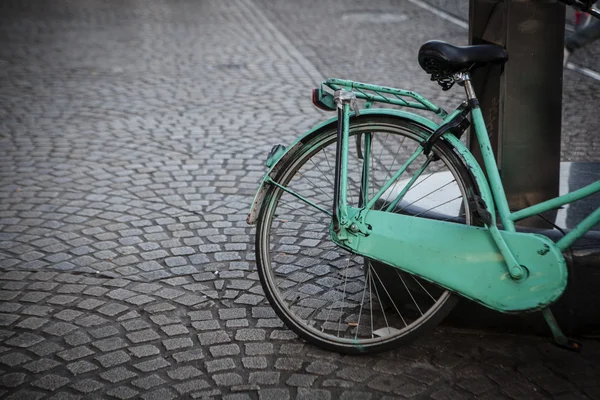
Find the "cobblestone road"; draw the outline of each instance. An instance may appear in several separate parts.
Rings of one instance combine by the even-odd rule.
[[[45,2],[29,1],[2,1],[0,15],[0,397],[10,399],[142,398],[169,399],[180,397],[242,399],[418,398],[445,399],[600,399],[599,367],[600,343],[585,339],[582,355],[563,352],[541,338],[461,332],[442,328],[411,346],[374,356],[350,357],[321,351],[300,341],[280,323],[266,302],[254,271],[253,230],[245,224],[246,211],[264,167],[264,156],[275,142],[287,143],[324,116],[310,105],[307,89],[322,78],[313,40],[295,33],[292,21],[287,31],[273,16],[284,3],[266,5],[248,0],[147,2],[90,0]],[[453,38],[464,33],[413,5],[404,2],[391,4],[406,18],[405,32],[413,35],[392,51],[403,80],[417,72],[413,57],[417,44],[432,34]],[[354,54],[368,70],[377,61]],[[299,15],[311,5],[299,4],[287,11]],[[384,10],[392,3],[374,2],[371,7]],[[427,83],[427,77],[419,73],[412,83]],[[448,101],[430,86],[433,98]],[[384,61],[377,73],[389,71]],[[368,43],[380,43],[367,33]]]

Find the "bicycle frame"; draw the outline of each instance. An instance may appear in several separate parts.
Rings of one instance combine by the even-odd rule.
[[[493,199],[493,204],[485,203],[492,214],[496,208],[504,231],[515,232],[514,222],[557,208],[596,193],[600,192],[600,181],[594,183],[575,191],[512,213],[509,206],[480,108],[476,105],[471,111],[474,130],[480,146],[486,172]],[[430,111],[443,119],[442,124],[449,122],[459,113],[459,108],[450,114],[415,92],[337,79],[329,79],[321,87],[352,92],[357,98],[367,100],[366,107],[370,108],[373,102],[379,102]],[[349,122],[352,112],[350,103],[338,104],[338,157],[336,165],[336,176],[334,198],[333,229],[342,240],[348,237],[345,231],[349,229],[353,234],[360,229],[364,230],[369,229],[354,221],[349,221],[346,195]],[[600,223],[600,206],[555,244],[562,252],[597,224]],[[423,152],[421,147],[411,155],[408,160],[383,186],[370,200],[363,197],[361,206],[366,213],[397,180],[406,170],[412,161]],[[493,224],[487,227],[498,243],[504,256],[508,256],[508,262],[516,268],[510,272],[519,275],[516,261],[512,262],[508,247],[504,248],[498,235],[498,228]],[[391,204],[395,206],[418,176],[418,173]],[[368,173],[363,172],[363,185],[368,184]],[[465,160],[468,166],[480,168],[479,165],[471,165],[471,158]],[[370,137],[365,136],[365,147],[369,146]],[[453,132],[448,132],[442,136],[448,138]],[[401,97],[408,97],[416,101],[407,101]],[[360,192],[366,193],[365,189]]]

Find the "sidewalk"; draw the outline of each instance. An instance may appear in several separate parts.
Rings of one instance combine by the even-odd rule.
[[[426,36],[441,35],[451,40],[464,33],[411,4],[395,3],[394,9],[410,17],[405,41],[387,52],[396,59],[397,81],[383,82],[390,66],[356,53],[339,52],[339,59],[325,60],[309,33],[291,20],[275,20],[272,15],[284,9],[286,18],[300,18],[307,5],[259,0],[148,2],[57,1],[50,3],[10,0],[0,4],[0,398],[24,400],[94,398],[357,399],[403,398],[444,399],[600,399],[600,342],[586,339],[581,355],[558,350],[544,338],[459,331],[441,328],[411,346],[373,356],[351,357],[321,351],[296,338],[273,313],[262,293],[254,265],[253,229],[245,224],[246,213],[264,167],[264,158],[274,143],[287,143],[325,116],[311,105],[309,88],[327,73],[373,72],[366,79],[392,84],[430,84],[431,91],[422,93],[437,101],[449,101],[448,94],[437,90],[414,62],[415,49]],[[332,41],[329,30],[313,24],[312,32]],[[329,12],[336,13],[347,2],[332,2]],[[389,11],[391,4],[375,2],[370,7]],[[385,43],[369,33],[366,44]]]

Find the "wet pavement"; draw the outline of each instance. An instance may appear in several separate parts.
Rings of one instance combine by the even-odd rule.
[[[264,298],[255,269],[253,228],[245,224],[246,213],[264,168],[264,158],[274,143],[287,143],[327,115],[311,106],[309,88],[328,75],[420,89],[421,93],[442,104],[456,104],[452,97],[460,92],[441,92],[419,68],[414,57],[421,42],[436,37],[466,43],[466,30],[408,2],[374,1],[366,8],[361,2],[211,1],[54,1],[3,1],[0,10],[0,397],[12,399],[140,398],[145,399],[197,398],[260,399],[406,398],[443,399],[600,399],[600,342],[584,338],[582,354],[569,353],[552,346],[546,338],[440,328],[410,346],[376,355],[353,357],[322,351],[300,340],[282,325]],[[563,161],[599,161],[600,149],[595,123],[587,118],[598,106],[598,82],[566,70]],[[393,15],[384,23],[372,24],[380,14]]]

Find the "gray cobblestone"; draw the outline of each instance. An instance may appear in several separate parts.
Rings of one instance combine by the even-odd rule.
[[[185,366],[169,371],[168,370],[167,374],[171,379],[180,380],[186,380],[191,378],[195,378],[202,375],[202,372],[196,368],[192,366]]]
[[[166,381],[157,375],[156,374],[152,374],[152,375],[142,378],[134,380],[131,383],[132,385],[142,389],[147,390],[153,387],[161,385],[166,382]]]
[[[154,331],[150,329],[145,329],[147,330],[138,331],[131,333],[130,333],[126,335],[129,340],[134,343],[139,343],[156,340],[160,338],[160,336]]]
[[[219,359],[205,362],[205,365],[208,372],[211,373],[218,371],[227,370],[235,368],[235,363],[232,358],[226,358],[224,359]]]
[[[74,348],[56,353],[59,357],[67,361],[71,361],[88,356],[95,353],[92,350],[85,346],[80,346]]]
[[[242,318],[246,317],[246,309],[244,308],[235,308],[233,309],[220,309],[219,312],[219,318],[223,320],[231,319],[235,319]]]
[[[159,369],[172,365],[162,357],[159,357],[154,359],[141,362],[133,365],[137,369],[143,372],[155,371]]]
[[[243,346],[245,346],[245,355],[270,355],[274,354],[274,348],[272,343],[247,343]]]
[[[167,339],[163,340],[163,344],[167,350],[172,351],[170,350],[175,350],[188,347],[192,347],[194,345],[191,339],[187,337],[183,337],[185,338],[181,338]]]
[[[242,363],[246,369],[263,369],[267,368],[267,361],[265,357],[261,356],[257,357],[246,357],[242,358]]]
[[[71,386],[78,391],[86,394],[92,392],[97,391],[104,387],[104,385],[92,379],[87,379],[85,380],[79,381]]]
[[[243,378],[239,374],[233,373],[226,373],[222,374],[216,374],[212,376],[213,380],[216,382],[218,386],[228,386],[241,385],[243,382]]]
[[[288,389],[262,389],[258,391],[259,399],[262,400],[290,400],[290,394]]]
[[[200,360],[204,358],[204,354],[202,350],[203,349],[192,349],[194,350],[190,350],[176,353],[171,356],[179,363],[183,363],[184,362]]]
[[[139,392],[133,389],[126,387],[122,386],[114,389],[109,390],[107,393],[109,395],[117,398],[123,400],[133,398],[139,394]]]
[[[27,348],[36,344],[43,341],[44,339],[43,337],[30,333],[22,333],[10,339],[5,342],[5,344],[16,347]]]
[[[100,351],[105,352],[116,350],[127,347],[128,346],[127,342],[123,339],[119,337],[113,337],[93,342],[92,345],[100,350]]]
[[[180,395],[186,394],[190,392],[194,392],[202,390],[211,387],[204,379],[197,379],[174,385],[174,387]]]
[[[156,347],[152,345],[141,345],[143,346],[131,347],[127,349],[135,356],[139,358],[141,357],[145,357],[158,354],[160,353],[160,350]]]
[[[131,360],[128,354],[121,350],[96,357],[96,359],[103,367],[107,368],[115,366],[122,364]]]
[[[39,328],[46,324],[49,320],[45,318],[30,317],[26,319],[19,322],[16,326],[20,328],[34,330]],[[17,316],[9,316],[10,318],[9,320],[10,322],[6,324],[2,324],[0,321],[0,325],[7,325],[15,321],[20,318]],[[3,318],[0,316],[0,320]]]
[[[75,327],[77,326],[64,322],[59,322],[48,326],[43,329],[43,332],[56,336],[63,336],[79,328]]]
[[[77,361],[79,362],[72,363],[67,365],[68,370],[73,374],[76,375],[83,374],[97,369],[98,367],[94,365],[87,361]]]
[[[12,367],[28,362],[32,360],[30,357],[20,353],[11,352],[11,353],[4,355],[0,357],[0,363],[4,364],[10,367]]]
[[[66,343],[72,346],[77,346],[88,343],[92,340],[91,339],[87,334],[81,331],[76,331],[64,337]]]
[[[202,346],[209,346],[213,344],[223,343],[230,342],[231,340],[228,334],[224,331],[216,331],[214,332],[210,332],[202,333],[198,334],[198,338]]]
[[[262,329],[239,329],[236,333],[235,339],[241,341],[260,341],[265,339],[266,335],[266,331]]]
[[[209,320],[205,321],[196,321],[192,322],[192,324],[193,328],[199,331],[208,330],[213,330],[220,329],[221,327],[219,321],[215,320]]]
[[[33,382],[32,381],[32,385],[43,389],[53,391],[65,385],[70,381],[64,377],[52,374],[49,374]]]
[[[63,350],[62,346],[50,341],[44,341],[34,346],[30,347],[28,350],[32,352],[41,357],[58,352],[58,351]]]
[[[101,378],[110,382],[115,383],[130,379],[136,376],[136,374],[130,371],[124,367],[118,367],[106,371],[100,374]]]
[[[47,371],[61,365],[60,363],[54,360],[49,359],[45,358],[41,358],[43,359],[36,360],[23,366],[24,368],[33,373],[38,373]]]
[[[251,372],[249,376],[249,382],[261,385],[274,385],[278,383],[280,378],[280,372],[268,371],[258,371],[254,372]]]
[[[27,302],[36,303],[46,298],[51,295],[49,293],[39,292],[28,292],[19,299],[21,301]]]
[[[22,384],[25,380],[27,376],[26,374],[22,373],[9,373],[1,376],[0,377],[0,387],[7,388],[11,388],[16,387]]]
[[[303,360],[300,358],[278,358],[275,363],[275,368],[279,370],[296,371],[300,370],[302,367]]]
[[[298,394],[296,398],[299,400],[327,400],[331,399],[331,394],[329,391],[316,389],[307,389],[303,387],[298,389]],[[350,397],[353,399],[363,398],[357,395],[353,395],[356,397]]]
[[[144,400],[170,400],[176,398],[177,396],[173,390],[166,388],[161,388],[152,392],[144,394],[140,397]]]

